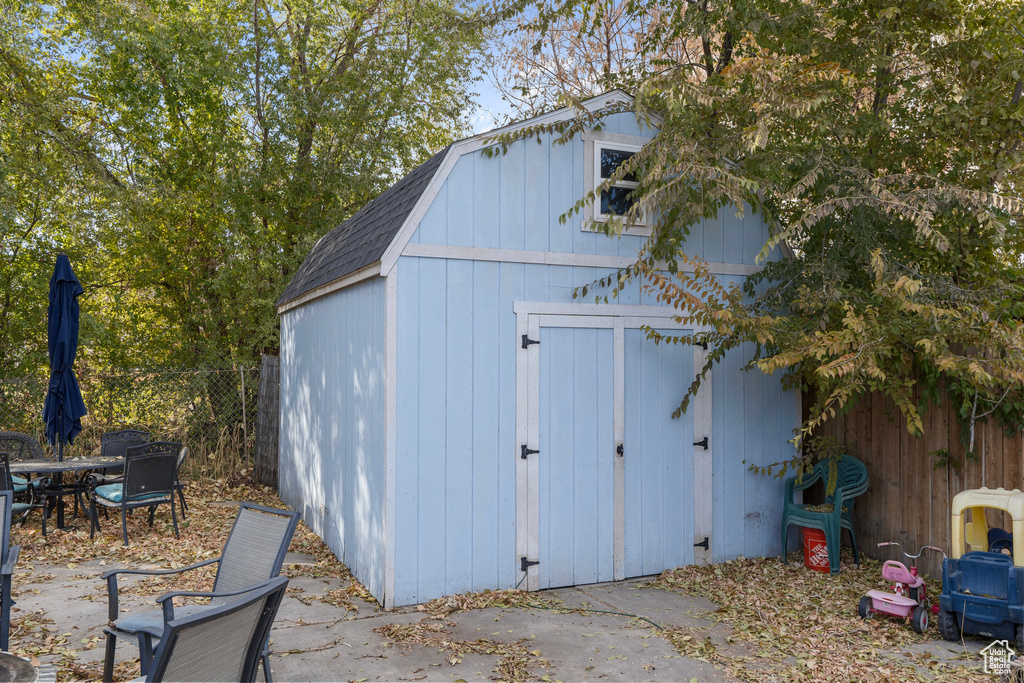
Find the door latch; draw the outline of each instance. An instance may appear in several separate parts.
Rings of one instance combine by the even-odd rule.
[[[618,444],[616,448],[616,453],[617,453],[619,457],[623,457],[624,453],[624,448],[623,444]]]

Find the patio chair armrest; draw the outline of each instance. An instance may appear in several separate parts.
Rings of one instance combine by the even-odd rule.
[[[118,574],[160,575],[174,574],[205,566],[220,561],[221,557],[219,556],[215,558],[176,569],[156,570],[130,569],[125,568],[110,570],[100,575],[100,578],[106,580]]]
[[[7,560],[0,568],[0,575],[11,575],[18,560],[20,555],[20,545],[14,545],[9,547]]]
[[[789,504],[793,502],[793,492],[800,491],[806,489],[818,481],[822,474],[817,470],[813,470],[804,474],[800,482],[797,482],[798,476],[788,477],[785,482],[786,490],[785,504]]]
[[[123,482],[123,475],[108,475],[93,472],[89,474],[86,479],[86,482],[89,488],[94,488],[101,485]]]
[[[101,574],[100,578],[107,581],[108,599],[108,618],[111,622],[116,621],[119,611],[117,577],[120,574],[143,575],[149,576],[178,574],[193,569],[209,565],[220,561],[221,556],[215,558],[176,569],[160,570],[118,569],[108,571]]]
[[[165,593],[156,598],[156,602],[161,604],[163,610],[164,620],[165,624],[173,619],[173,606],[174,598],[179,597],[197,597],[214,598],[227,597],[244,594],[254,590],[254,586],[246,586],[248,587],[233,591],[214,592],[198,591],[173,591]],[[256,587],[263,584],[257,584]]]

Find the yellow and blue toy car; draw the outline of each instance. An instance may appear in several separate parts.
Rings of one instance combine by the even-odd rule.
[[[993,639],[1003,639],[1015,642],[1019,652],[1024,651],[1024,532],[1024,492],[1013,490],[980,488],[961,492],[953,498],[951,513],[951,553],[943,562],[942,577],[942,593],[939,600],[938,628],[941,636],[948,641],[958,640],[966,633]],[[1008,530],[989,525],[989,519],[1001,517]]]

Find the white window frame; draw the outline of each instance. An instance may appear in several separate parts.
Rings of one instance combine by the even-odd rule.
[[[584,155],[585,172],[584,177],[587,193],[596,190],[602,183],[600,164],[602,149],[610,149],[637,153],[650,141],[642,137],[592,131],[583,134],[582,138],[585,144]],[[588,204],[584,210],[581,231],[594,231],[594,228],[588,225],[589,221],[606,222],[611,215],[600,212],[600,196]],[[624,235],[648,236],[652,233],[651,224],[651,213],[649,207],[644,207],[643,219],[640,223],[624,226],[623,231]],[[620,181],[614,186],[623,187],[636,187],[638,183],[627,181]]]

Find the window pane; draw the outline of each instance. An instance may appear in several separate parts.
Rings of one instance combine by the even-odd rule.
[[[632,194],[633,188],[614,186],[607,190],[601,192],[601,213],[607,215],[623,215],[633,206],[634,202],[630,195]]]
[[[634,152],[613,149],[601,148],[601,167],[601,178],[608,179],[621,164],[634,155]],[[630,182],[637,182],[635,174],[631,173],[622,180]]]

